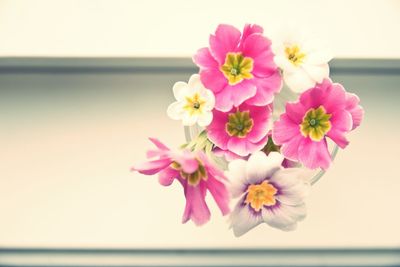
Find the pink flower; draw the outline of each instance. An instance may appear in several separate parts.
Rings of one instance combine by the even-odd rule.
[[[252,106],[245,104],[243,104],[236,108],[232,108],[229,112],[223,112],[216,110],[213,111],[213,120],[207,128],[208,137],[219,149],[232,152],[237,155],[243,157],[247,156],[252,153],[263,148],[267,142],[268,126],[272,111],[270,105],[266,106]]]
[[[146,153],[149,158],[158,157],[157,159],[150,160],[134,166],[131,170],[147,175],[159,174],[159,181],[161,185],[168,186],[176,179],[180,182],[184,189],[184,193],[186,198],[186,204],[182,220],[184,224],[190,219],[197,225],[201,225],[209,221],[210,217],[210,211],[205,201],[207,190],[211,193],[223,215],[229,214],[229,193],[225,185],[226,179],[223,173],[214,166],[207,158],[203,152],[192,152],[185,150],[176,152],[172,151],[157,139],[149,138],[157,146],[157,150],[150,150]]]
[[[274,143],[281,146],[281,153],[286,157],[292,160],[299,161],[309,168],[314,169],[320,167],[327,170],[331,162],[331,159],[327,144],[327,138],[329,138],[341,148],[345,148],[349,143],[346,138],[346,134],[359,125],[363,116],[363,109],[358,105],[359,99],[355,95],[347,93],[341,84],[333,83],[328,79],[324,79],[322,83],[302,93],[298,102],[290,103],[286,103],[286,112],[280,116],[280,119],[274,123],[273,132],[272,134]]]
[[[255,25],[245,25],[242,35],[234,26],[221,24],[217,28],[214,35],[210,36],[209,40],[210,48],[200,48],[194,56],[193,60],[200,68],[200,74],[202,83],[215,94],[216,100],[215,108],[221,111],[227,111],[231,110],[233,106],[237,107],[244,102],[251,105],[264,106],[270,104],[273,100],[274,94],[280,91],[282,84],[282,80],[278,69],[273,60],[274,56],[271,49],[271,41],[262,35],[263,31],[262,27]]]

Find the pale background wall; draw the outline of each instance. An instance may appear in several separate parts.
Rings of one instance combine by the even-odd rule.
[[[371,1],[349,0],[323,1],[314,0],[302,1],[292,1],[286,0],[274,1],[254,0],[246,1],[224,0],[181,1],[177,0],[156,1],[152,0],[141,1],[115,0],[82,1],[76,0],[0,0],[0,56],[189,56],[200,47],[207,45],[208,34],[220,23],[230,23],[240,27],[247,22],[262,24],[268,33],[273,32],[286,24],[294,24],[308,29],[316,35],[329,41],[337,57],[369,57],[400,58],[400,41],[399,37],[400,13],[400,1],[394,0]]]
[[[184,202],[179,185],[166,188],[159,186],[155,177],[146,177],[127,171],[132,163],[142,159],[149,143],[144,139],[148,136],[158,136],[173,147],[183,143],[183,133],[179,124],[168,119],[164,110],[173,98],[170,89],[175,80],[187,79],[190,73],[163,75],[139,75],[123,74],[107,75],[89,74],[45,75],[40,74],[5,74],[0,76],[0,246],[137,247],[373,247],[396,247],[400,245],[399,186],[398,159],[400,128],[398,124],[399,76],[334,76],[335,80],[344,83],[348,90],[359,93],[367,113],[363,126],[351,135],[352,142],[345,153],[340,153],[331,170],[314,189],[308,202],[309,216],[294,233],[285,233],[263,226],[240,239],[234,238],[213,204],[213,221],[199,229],[192,224],[180,225]],[[192,1],[48,1],[0,1],[0,56],[188,56],[199,47],[206,45],[208,35],[218,22],[233,23],[238,26],[249,21],[272,27],[288,21],[306,25],[319,35],[327,39],[339,57],[373,57],[400,58],[398,30],[400,5],[398,1],[273,1]]]

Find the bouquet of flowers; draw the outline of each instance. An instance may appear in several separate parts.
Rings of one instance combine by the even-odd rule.
[[[157,139],[149,138],[156,148],[147,152],[148,161],[134,165],[131,170],[147,175],[158,174],[160,185],[169,186],[175,179],[182,185],[186,201],[182,222],[192,221],[197,225],[205,224],[210,218],[210,212],[205,199],[208,190],[224,216],[229,214],[229,221],[235,235],[239,237],[261,223],[286,231],[295,229],[298,222],[306,217],[305,199],[315,178],[310,174],[310,170],[320,170],[320,175],[330,167],[334,152],[339,148],[344,149],[349,144],[347,134],[359,126],[364,113],[357,96],[347,92],[341,84],[332,82],[329,76],[329,61],[333,58],[326,47],[314,39],[307,39],[297,34],[286,36],[273,42],[263,34],[263,27],[247,24],[242,32],[230,25],[219,25],[214,33],[209,36],[209,47],[199,49],[192,59],[199,68],[199,73],[192,75],[187,83],[179,81],[172,87],[176,101],[168,107],[167,112],[172,119],[182,121],[187,134],[187,143],[173,151]],[[237,199],[231,210],[230,199]]]

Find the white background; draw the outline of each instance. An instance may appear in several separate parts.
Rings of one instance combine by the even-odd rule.
[[[260,23],[268,34],[275,32],[285,25],[293,25],[304,28],[330,43],[337,57],[355,58],[364,57],[373,58],[382,57],[387,58],[400,57],[399,27],[400,23],[400,1],[394,0],[371,1],[349,0],[323,1],[314,0],[304,1],[296,1],[282,0],[278,1],[250,0],[246,1],[224,0],[181,1],[177,0],[156,1],[152,0],[141,1],[115,0],[82,1],[74,0],[0,0],[0,56],[189,56],[199,48],[207,45],[208,36],[219,23],[229,23],[241,28],[246,23]]]

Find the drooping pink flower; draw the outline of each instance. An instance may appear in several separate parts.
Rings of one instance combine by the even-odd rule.
[[[208,137],[219,149],[231,152],[241,157],[245,157],[254,152],[263,148],[267,142],[268,126],[272,111],[271,105],[265,106],[254,106],[244,104],[233,108],[228,112],[223,112],[216,110],[213,111],[213,120],[207,128]]]
[[[299,161],[309,168],[314,169],[320,167],[324,169],[328,168],[331,162],[331,157],[328,149],[327,138],[329,138],[341,148],[345,148],[349,143],[346,137],[347,133],[359,125],[363,116],[363,109],[358,105],[359,100],[355,95],[347,93],[343,87],[337,83],[332,83],[329,79],[325,79],[323,82],[306,91],[301,94],[299,101],[286,104],[286,112],[280,116],[280,119],[274,123],[272,135],[274,143],[281,146],[281,153],[286,157],[292,160]]]
[[[201,225],[209,221],[210,217],[210,211],[205,200],[207,190],[211,193],[223,215],[230,213],[229,204],[229,193],[225,185],[226,179],[222,171],[218,169],[211,163],[203,152],[191,152],[187,150],[179,151],[172,151],[157,139],[149,138],[156,145],[157,149],[148,151],[146,155],[150,158],[157,158],[133,166],[131,170],[147,175],[159,174],[159,181],[162,186],[169,186],[176,179],[180,182],[184,189],[184,193],[186,198],[186,204],[182,220],[182,223],[186,223],[188,220],[192,220],[196,225]]]
[[[221,24],[217,28],[214,35],[210,35],[209,42],[209,48],[205,47],[198,50],[192,59],[200,68],[200,75],[202,83],[215,94],[216,100],[215,108],[221,111],[230,111],[234,105],[236,107],[245,102],[251,105],[264,106],[270,104],[273,100],[275,93],[279,92],[282,86],[282,79],[279,71],[273,60],[274,56],[271,47],[271,41],[263,35],[263,28],[257,25],[245,25],[242,35],[238,29],[230,25]]]

